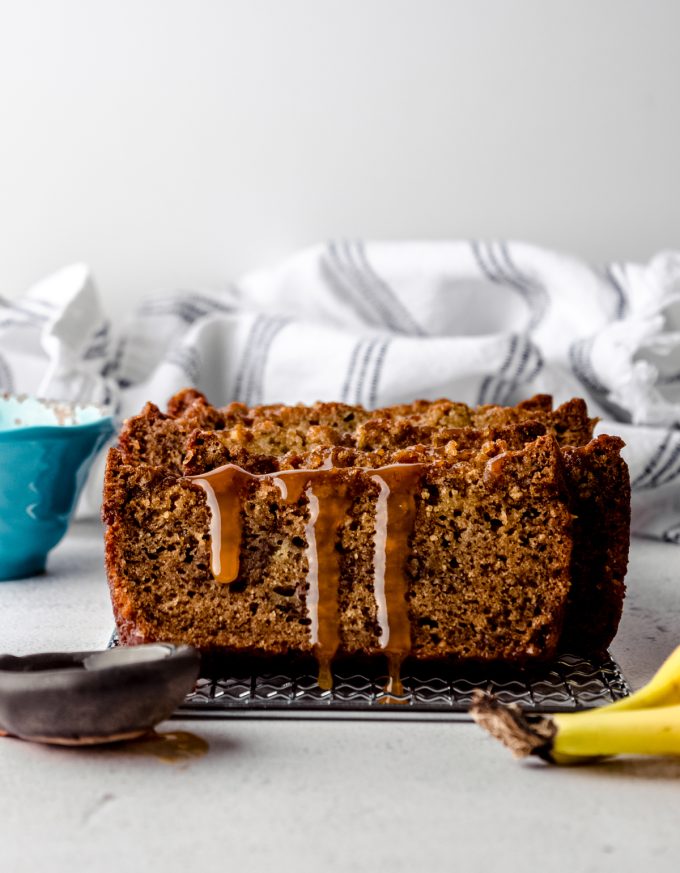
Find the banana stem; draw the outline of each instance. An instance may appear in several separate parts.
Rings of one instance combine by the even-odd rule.
[[[473,692],[470,713],[475,722],[504,744],[516,758],[524,758],[530,755],[534,755],[552,762],[551,752],[557,729],[551,716],[532,716],[524,713],[517,704],[503,704],[489,694],[478,689]]]

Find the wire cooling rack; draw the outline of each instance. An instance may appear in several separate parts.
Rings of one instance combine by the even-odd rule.
[[[386,693],[387,674],[380,672],[342,670],[342,666],[335,671],[332,691],[320,689],[314,673],[294,670],[268,672],[250,669],[221,669],[215,665],[208,669],[176,712],[177,717],[215,718],[232,717],[383,719],[458,720],[466,716],[473,691],[478,688],[490,692],[505,703],[517,703],[528,712],[567,712],[597,707],[628,696],[631,690],[619,666],[610,655],[591,660],[564,653],[553,662],[529,668],[453,667],[438,665],[417,665],[403,670],[404,695],[399,697]],[[110,645],[118,645],[114,634]]]

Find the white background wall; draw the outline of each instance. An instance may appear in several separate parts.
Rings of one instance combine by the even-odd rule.
[[[0,0],[0,294],[12,296],[43,274],[75,259],[89,261],[110,307],[124,307],[143,294],[182,286],[215,285],[253,266],[269,263],[295,248],[331,236],[524,238],[580,254],[593,260],[646,258],[659,248],[680,246],[680,198],[676,179],[680,160],[680,2],[674,0],[205,0]]]

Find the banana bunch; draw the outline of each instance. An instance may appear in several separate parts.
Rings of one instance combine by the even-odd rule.
[[[680,755],[680,645],[668,658],[647,685],[628,697],[595,710],[548,716],[525,715],[516,704],[504,705],[482,691],[475,692],[470,712],[474,720],[507,746],[519,758],[534,754],[554,764],[570,764],[585,763],[605,757],[623,754],[665,756]]]

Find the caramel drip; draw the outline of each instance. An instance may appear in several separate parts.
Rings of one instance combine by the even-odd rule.
[[[310,623],[310,639],[319,667],[318,685],[328,691],[333,685],[331,665],[340,643],[338,598],[339,594],[340,570],[336,546],[339,528],[346,519],[351,504],[346,483],[339,480],[334,470],[325,467],[320,469],[283,471],[274,479],[286,503],[296,503],[304,492],[308,500],[309,514],[305,529],[307,548],[308,571],[307,612]]]
[[[214,577],[219,583],[230,583],[238,579],[239,571],[240,545],[242,537],[241,492],[247,481],[257,477],[234,465],[229,464],[216,469],[205,475],[188,477],[205,491],[209,508],[211,512],[211,564]]]
[[[284,470],[274,474],[253,475],[230,463],[203,475],[187,477],[205,490],[211,514],[211,560],[213,573],[217,582],[228,583],[238,579],[242,532],[241,501],[242,491],[249,480],[269,479],[278,487],[283,500],[290,505],[296,503],[305,495],[310,510],[305,529],[308,566],[307,612],[310,623],[310,641],[319,665],[319,686],[324,689],[332,688],[332,661],[340,644],[338,603],[340,579],[340,568],[336,546],[339,530],[346,518],[352,502],[347,481],[342,479],[330,459],[318,469]],[[388,658],[389,681],[386,691],[395,695],[403,695],[399,668],[411,649],[410,625],[406,597],[405,565],[409,554],[409,541],[416,515],[415,489],[426,465],[415,463],[392,465],[365,471],[380,487],[376,510],[374,569],[374,589],[381,636],[380,643]]]
[[[380,486],[376,510],[374,573],[374,588],[377,610],[377,617],[381,632],[380,643],[388,658],[388,673],[389,679],[386,692],[402,696],[404,691],[401,679],[401,664],[411,649],[410,623],[406,596],[407,584],[405,569],[409,553],[409,538],[413,529],[416,513],[415,489],[423,473],[423,464],[396,464],[377,469],[371,478]]]

